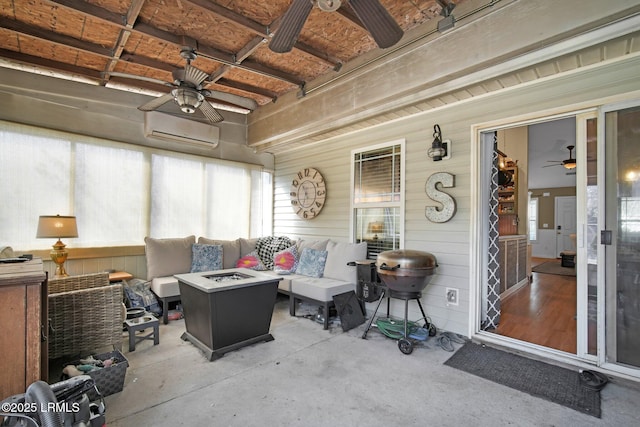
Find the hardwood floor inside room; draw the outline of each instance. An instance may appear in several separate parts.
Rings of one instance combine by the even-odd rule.
[[[501,318],[499,326],[495,331],[497,334],[575,354],[577,346],[576,317],[576,277],[532,272],[532,281],[501,302]],[[532,258],[532,267],[551,260],[544,258]]]

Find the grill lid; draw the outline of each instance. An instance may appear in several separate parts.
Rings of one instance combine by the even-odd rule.
[[[378,254],[376,262],[376,266],[384,270],[389,269],[416,270],[431,270],[438,266],[435,256],[430,253],[416,250],[393,250],[391,251],[385,251]]]

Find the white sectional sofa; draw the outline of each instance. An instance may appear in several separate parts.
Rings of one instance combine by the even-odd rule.
[[[289,296],[290,315],[294,316],[297,302],[302,300],[324,306],[324,329],[328,329],[329,310],[333,304],[333,296],[356,290],[357,276],[356,267],[347,264],[351,262],[366,259],[367,253],[366,243],[353,244],[326,240],[292,240],[285,237],[269,237],[252,239],[220,240],[201,237],[196,241],[195,235],[182,238],[160,239],[145,238],[147,269],[147,278],[151,283],[151,289],[162,302],[164,323],[168,323],[167,308],[169,303],[180,300],[179,285],[173,275],[192,272],[192,268],[202,268],[202,249],[210,249],[214,251],[210,258],[204,260],[204,265],[212,266],[211,270],[241,267],[259,269],[266,268],[265,272],[281,277],[278,291]],[[288,253],[285,264],[274,263],[273,256]],[[221,260],[215,259],[221,253]],[[194,252],[199,260],[194,259]],[[296,262],[292,265],[293,257]]]

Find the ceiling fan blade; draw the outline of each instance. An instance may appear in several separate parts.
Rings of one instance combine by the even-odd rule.
[[[241,96],[225,92],[218,91],[214,90],[207,90],[202,92],[205,96],[210,97],[214,99],[226,102],[253,111],[257,109],[258,105],[256,101],[250,98],[246,98]]]
[[[174,100],[173,95],[169,93],[153,99],[147,103],[142,105],[138,107],[139,110],[144,111],[152,111],[156,109],[170,101]]]
[[[386,9],[382,6],[378,0],[350,0],[349,2],[354,11],[362,23],[372,36],[377,44],[381,48],[387,48],[396,44],[403,37],[403,31]]]
[[[199,108],[204,115],[210,123],[217,123],[222,121],[225,119],[220,114],[208,101],[204,100]]]
[[[189,64],[187,64],[184,69],[184,81],[192,84],[197,87],[209,77],[207,73]]]
[[[281,22],[269,44],[270,50],[277,53],[283,53],[291,51],[297,40],[303,26],[313,7],[313,2],[310,0],[294,0],[290,7],[284,15]]]

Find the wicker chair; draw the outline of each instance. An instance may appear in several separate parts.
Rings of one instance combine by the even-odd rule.
[[[80,355],[85,356],[102,348],[111,345],[121,351],[122,345],[122,332],[124,318],[123,301],[123,289],[122,284],[110,284],[108,273],[98,273],[81,275],[49,280],[48,288],[49,294],[49,358],[54,359],[63,356]]]

